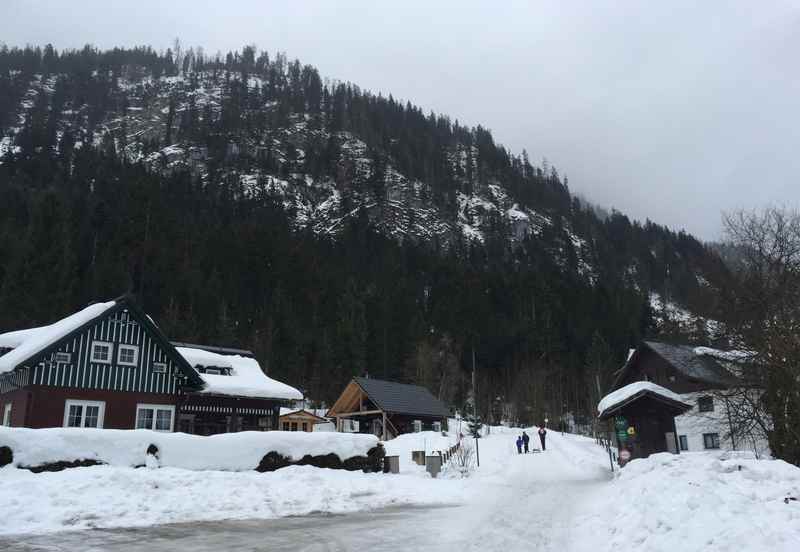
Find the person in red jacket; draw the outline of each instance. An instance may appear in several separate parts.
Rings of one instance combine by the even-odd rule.
[[[545,441],[547,432],[544,426],[541,426],[538,431],[539,436],[541,444],[542,451],[546,451]]]

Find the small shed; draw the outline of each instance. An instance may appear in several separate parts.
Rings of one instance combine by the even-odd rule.
[[[304,409],[280,408],[279,429],[283,431],[296,431],[311,432],[315,431],[315,425],[328,423],[328,420]]]
[[[348,385],[328,412],[327,417],[336,419],[337,431],[345,431],[348,419],[358,421],[358,432],[375,434],[383,440],[391,439],[401,434],[423,431],[440,431],[446,427],[449,410],[445,404],[431,394],[429,390],[421,386],[394,382],[370,378],[356,377]]]
[[[612,421],[620,454],[620,464],[624,465],[628,460],[636,458],[645,458],[654,453],[663,452],[679,453],[679,448],[674,417],[689,411],[693,406],[685,402],[680,396],[665,388],[651,382],[644,381],[631,383],[611,393],[602,399],[598,405],[598,416],[600,421]]]

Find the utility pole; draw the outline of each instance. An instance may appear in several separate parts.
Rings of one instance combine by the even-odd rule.
[[[477,399],[476,378],[475,357],[474,340],[472,346],[472,382],[473,404],[473,418],[477,424],[479,419],[477,413]],[[480,425],[478,425],[475,436],[476,458],[477,467],[480,467],[479,450]]]
[[[473,415],[477,418],[477,401],[476,378],[475,357],[474,342],[472,345],[472,372],[471,376],[472,380],[473,408]]]

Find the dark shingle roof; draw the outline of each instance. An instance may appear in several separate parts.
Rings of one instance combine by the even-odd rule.
[[[736,384],[738,380],[713,357],[708,355],[698,355],[692,346],[684,345],[676,345],[652,341],[644,341],[645,345],[668,362],[677,370],[686,377],[716,385],[726,386]]]
[[[432,395],[426,388],[419,386],[369,378],[357,377],[353,379],[380,409],[390,413],[440,417],[445,417],[449,415],[449,411],[445,404]]]

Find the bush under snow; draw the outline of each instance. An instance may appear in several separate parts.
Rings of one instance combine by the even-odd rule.
[[[206,437],[177,433],[168,433],[145,430],[125,430],[66,428],[34,429],[0,427],[0,447],[9,446],[13,453],[13,466],[31,467],[64,461],[90,460],[114,466],[130,467],[146,465],[148,448],[153,444],[158,448],[159,466],[196,470],[253,471],[268,452],[276,452],[295,461],[306,455],[319,456],[334,453],[343,461],[349,458],[366,456],[368,451],[378,444],[377,437],[363,434],[286,432],[246,432],[223,434]]]

